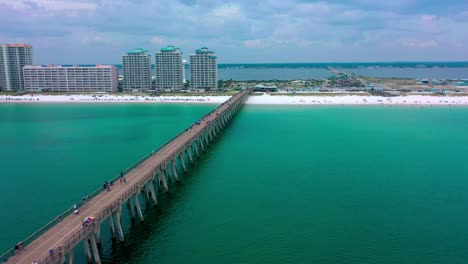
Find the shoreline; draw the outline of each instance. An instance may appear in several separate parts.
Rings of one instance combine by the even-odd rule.
[[[249,105],[313,105],[317,106],[322,105],[408,105],[412,106],[419,105],[444,105],[448,106],[457,105],[468,106],[468,96],[451,97],[447,96],[442,97],[440,96],[416,95],[392,97],[344,95],[336,96],[285,96],[277,95],[273,96],[266,94],[262,95],[252,96],[245,102]],[[98,96],[94,95],[32,95],[0,95],[0,104],[30,104],[53,103],[70,103],[115,104],[117,103],[132,104],[221,104],[230,98],[230,96],[151,96],[107,95],[102,95]]]
[[[0,95],[0,104],[4,103],[13,104],[18,103],[16,104],[59,103],[72,103],[113,104],[136,104],[148,103],[161,104],[173,103],[194,104],[220,104],[228,100],[232,96],[160,96],[156,97],[152,96],[148,96],[110,95],[85,95],[81,94],[73,95],[32,95],[28,94],[26,95]]]

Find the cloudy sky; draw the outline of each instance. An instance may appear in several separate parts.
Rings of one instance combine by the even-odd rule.
[[[91,63],[120,63],[121,55],[127,50],[139,47],[145,48],[154,53],[164,45],[171,44],[181,47],[185,57],[201,46],[207,46],[216,52],[220,63],[253,62],[321,62],[376,61],[429,61],[468,60],[468,0],[345,0],[317,1],[295,0],[244,0],[232,2],[223,0],[5,0],[0,0],[0,43],[23,42],[32,44],[34,48],[34,62],[38,64]]]

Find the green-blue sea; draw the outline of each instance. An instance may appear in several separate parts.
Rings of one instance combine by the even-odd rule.
[[[468,263],[468,108],[440,107],[330,106],[262,106],[246,105],[180,183],[171,185],[171,193],[159,196],[160,206],[144,208],[145,222],[131,222],[125,209],[125,242],[111,242],[108,228],[104,226],[101,252],[103,263],[318,263],[415,263]],[[216,107],[212,105],[92,104],[44,104],[28,105],[2,104],[0,108],[0,251],[5,251],[86,195]],[[86,262],[80,245],[75,252],[78,264]]]

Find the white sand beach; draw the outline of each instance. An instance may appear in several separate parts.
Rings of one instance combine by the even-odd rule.
[[[10,96],[12,95],[0,95],[0,103],[206,103],[220,104],[230,98],[230,96],[142,96],[102,94],[81,94],[57,95],[25,94],[27,95]]]
[[[450,97],[418,95],[391,97],[369,96],[346,95],[336,96],[286,96],[276,95],[274,96],[265,94],[260,96],[250,96],[246,104],[256,104],[275,105],[279,104],[288,105],[468,105],[468,96],[464,97],[460,96],[454,97]]]
[[[436,96],[416,95],[396,97],[363,96],[351,95],[329,96],[298,96],[276,95],[263,94],[249,97],[246,103],[257,105],[464,105],[468,106],[468,96]],[[230,96],[152,96],[112,95],[108,94],[100,95],[95,95],[91,94],[87,95],[53,95],[27,94],[18,96],[6,95],[0,95],[0,103],[197,103],[208,103],[219,104],[227,100]]]

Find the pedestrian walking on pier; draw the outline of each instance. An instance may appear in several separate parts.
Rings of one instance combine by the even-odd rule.
[[[106,182],[103,184],[103,188],[106,189],[108,190],[106,191],[110,191],[110,187],[108,182]]]

